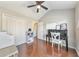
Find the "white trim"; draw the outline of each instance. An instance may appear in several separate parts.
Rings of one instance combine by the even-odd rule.
[[[71,48],[76,50],[75,47],[72,46],[68,46],[68,48]],[[67,46],[65,44],[62,44],[62,46]],[[43,40],[46,41],[45,39],[40,39],[40,40]],[[38,38],[39,39],[39,38]],[[48,41],[48,40],[47,41]],[[51,41],[50,41],[51,42]]]
[[[16,43],[16,46],[26,43],[26,41],[22,42],[17,43],[19,44]]]

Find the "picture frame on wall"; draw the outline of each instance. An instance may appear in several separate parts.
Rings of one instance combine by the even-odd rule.
[[[60,29],[63,30],[67,30],[67,24],[65,23],[61,24],[60,25]]]
[[[60,30],[60,25],[56,25],[56,30]]]

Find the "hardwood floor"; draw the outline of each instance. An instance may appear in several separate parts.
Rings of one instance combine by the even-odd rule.
[[[50,43],[46,43],[45,41],[41,40],[35,38],[34,42],[31,44],[27,44],[25,43],[21,45],[17,46],[19,52],[19,56],[22,57],[74,57],[78,56],[75,50],[73,49],[71,49],[69,48],[68,52],[66,51],[64,47],[63,46],[59,52],[57,46],[58,45],[54,45],[54,47],[52,47]]]

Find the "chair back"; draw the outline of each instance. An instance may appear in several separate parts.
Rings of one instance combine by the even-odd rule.
[[[56,40],[60,40],[60,33],[52,32],[51,31],[51,35],[52,39]]]

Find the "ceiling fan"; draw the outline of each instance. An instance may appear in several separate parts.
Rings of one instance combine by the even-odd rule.
[[[48,8],[41,4],[46,1],[36,1],[36,4],[27,6],[28,8],[37,6],[37,13],[38,13],[40,8],[42,7],[43,9],[48,10]]]

